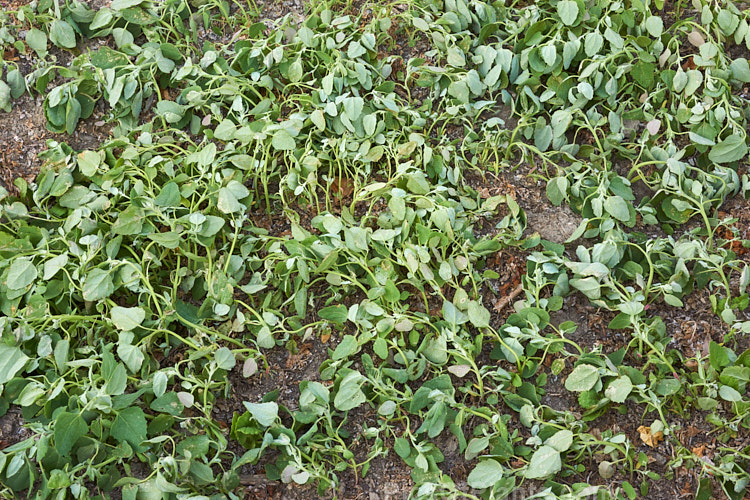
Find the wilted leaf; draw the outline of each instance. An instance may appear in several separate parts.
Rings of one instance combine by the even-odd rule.
[[[641,426],[637,429],[639,433],[641,441],[650,447],[654,448],[658,445],[659,441],[663,440],[663,432],[659,431],[652,434],[651,428],[646,426]]]

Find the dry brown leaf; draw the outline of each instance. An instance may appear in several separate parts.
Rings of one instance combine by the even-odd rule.
[[[650,427],[646,426],[641,426],[637,429],[640,435],[640,439],[647,445],[654,448],[658,445],[659,441],[663,440],[664,437],[662,432],[660,431],[652,434]]]
[[[352,194],[354,190],[354,185],[353,181],[347,178],[339,177],[335,177],[331,184],[331,189],[334,194],[339,196],[345,198]]]
[[[322,343],[327,343],[329,340],[331,336],[331,334],[329,333],[325,333],[321,335],[320,339]]]
[[[699,457],[703,457],[704,453],[706,449],[706,445],[705,444],[701,444],[701,445],[694,447],[691,449],[692,453],[698,456]]]

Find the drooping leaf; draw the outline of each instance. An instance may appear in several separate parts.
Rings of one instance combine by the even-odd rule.
[[[489,459],[485,460],[481,460],[470,473],[467,479],[468,485],[476,489],[482,489],[490,487],[502,479],[504,470],[500,463],[493,459]]]
[[[740,160],[747,154],[748,149],[745,138],[737,134],[729,136],[712,147],[709,153],[709,159],[716,163],[727,163]]]
[[[114,284],[110,272],[97,268],[95,268],[86,275],[83,284],[83,300],[92,301],[100,300],[107,297],[113,293],[114,289]]]
[[[294,138],[287,131],[282,129],[283,130],[279,130],[273,135],[271,143],[274,149],[284,151],[294,150],[296,144]]]
[[[0,385],[6,383],[12,379],[17,373],[21,371],[29,360],[29,356],[28,358],[18,346],[10,346],[0,342]]]
[[[214,358],[218,367],[225,370],[229,370],[233,369],[236,363],[236,360],[231,350],[226,347],[221,347],[214,353]]]
[[[274,402],[256,403],[243,402],[244,405],[256,421],[265,427],[271,426],[278,416],[278,404]]]
[[[89,430],[88,426],[80,413],[63,412],[56,416],[54,423],[54,430],[53,434],[55,443],[55,449],[62,455],[67,455],[71,450],[73,446],[79,439],[87,434]]]
[[[524,474],[527,479],[541,479],[553,475],[560,471],[562,467],[562,463],[559,451],[547,445],[543,445],[538,449],[533,454],[526,470]]]
[[[38,277],[38,271],[30,258],[23,257],[21,258],[16,258],[11,265],[7,277],[6,286],[11,290],[19,290],[24,289],[30,285]]]
[[[50,29],[50,40],[59,47],[71,49],[76,47],[75,33],[72,26],[64,20],[57,19],[52,22]]]
[[[484,328],[489,327],[489,323],[491,316],[490,312],[483,306],[476,301],[470,301],[468,305],[468,314],[470,322],[477,328]]]
[[[113,324],[120,330],[127,331],[132,330],[141,325],[145,318],[145,311],[140,307],[126,307],[114,306],[110,313]]]
[[[625,402],[633,387],[631,380],[628,376],[622,376],[609,383],[605,392],[605,396],[614,402],[619,403]]]
[[[341,411],[348,411],[358,406],[366,401],[366,397],[360,388],[364,382],[364,378],[359,372],[353,371],[345,376],[341,381],[338,390],[334,399],[334,404],[335,408]]]
[[[572,26],[575,22],[579,14],[579,9],[578,5],[575,1],[569,0],[563,0],[557,3],[557,11],[560,18],[565,25]]]

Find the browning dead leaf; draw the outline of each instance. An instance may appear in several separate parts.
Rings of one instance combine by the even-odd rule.
[[[641,426],[637,429],[639,433],[641,441],[650,447],[654,448],[658,445],[659,441],[663,440],[664,436],[662,432],[658,431],[652,434],[651,428],[647,426]]]
[[[692,448],[691,451],[694,454],[699,457],[703,457],[706,449],[706,445],[705,443],[698,446]]]
[[[354,185],[353,181],[347,178],[339,177],[335,177],[331,184],[331,190],[333,194],[342,198],[346,198],[352,194],[354,190]]]

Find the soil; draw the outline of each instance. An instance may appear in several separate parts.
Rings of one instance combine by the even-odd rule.
[[[80,123],[73,136],[55,134],[47,130],[42,106],[43,95],[26,95],[13,102],[13,111],[0,114],[0,184],[12,190],[14,180],[20,177],[31,183],[41,167],[37,155],[46,149],[48,140],[64,141],[76,150],[93,149],[109,137],[112,128],[103,122],[107,105],[99,104],[92,117]],[[268,352],[266,357],[267,367],[261,365],[258,372],[249,378],[243,378],[239,364],[230,374],[232,397],[217,402],[213,417],[229,426],[234,413],[245,412],[242,402],[259,402],[265,394],[278,389],[278,403],[293,410],[298,403],[300,381],[320,381],[319,367],[338,342],[336,335],[328,339],[314,337],[300,343],[294,353],[280,346]],[[537,232],[542,238],[558,243],[564,242],[579,225],[581,218],[566,206],[554,207],[547,201],[544,183],[528,175],[533,169],[525,165],[516,170],[483,177],[467,175],[467,183],[481,192],[509,195],[515,199],[527,215],[526,237]],[[686,357],[707,353],[709,340],[723,341],[729,330],[711,311],[707,292],[703,290],[687,297],[684,308],[656,307],[650,313],[662,317],[673,339],[670,347],[677,349]],[[366,477],[357,477],[349,468],[340,475],[340,490],[326,493],[325,498],[383,500],[407,498],[413,487],[411,471],[392,450],[387,455],[375,458]],[[563,308],[552,316],[553,325],[571,319],[579,325],[570,338],[586,349],[611,353],[630,341],[629,336],[606,327],[615,314],[594,308],[579,294],[566,299]],[[489,259],[487,266],[501,275],[484,290],[484,304],[497,304],[517,286],[525,269],[526,253],[517,249],[506,249]],[[318,497],[314,486],[285,485],[267,480],[262,464],[242,468],[240,479],[248,498],[303,499]],[[628,403],[625,412],[609,411],[589,424],[594,434],[607,430],[626,433],[632,443],[640,444],[637,428],[649,420],[650,415],[644,415],[644,406]],[[670,423],[678,427],[677,439],[690,448],[702,447],[707,457],[720,444],[708,435],[704,412],[689,410],[684,415],[672,415]],[[683,467],[669,480],[649,480],[649,498],[656,500],[693,497],[698,470],[688,470]],[[463,491],[467,491],[466,478],[474,463],[464,461],[454,437],[446,432],[436,442],[446,458],[441,466]],[[262,20],[270,27],[288,15],[293,26],[304,18],[305,8],[301,0],[256,0]],[[549,373],[542,402],[555,410],[582,413],[574,394],[564,389],[564,379],[573,367],[556,376]],[[29,437],[19,410],[12,409],[0,417],[0,450]],[[736,198],[728,201],[722,209],[727,215],[738,219],[734,226],[742,238],[750,238],[750,202]],[[648,455],[652,470],[663,472],[672,456],[669,443],[665,441],[653,449],[641,443],[637,450]],[[392,53],[406,63],[411,57],[422,57],[428,49],[426,41],[418,39],[413,47],[404,39],[396,39]],[[618,472],[610,481],[601,480],[596,472],[597,463],[592,460],[584,473],[568,478],[566,482],[586,481],[614,486],[633,479]],[[272,218],[259,209],[256,225],[281,236],[289,231],[288,221],[282,217]],[[371,409],[351,413],[348,424],[352,430],[375,418]],[[512,303],[493,312],[493,324],[500,325],[512,310]],[[741,436],[723,445],[739,449],[750,444],[747,436]],[[353,2],[350,10],[365,13],[376,4],[372,2]],[[28,71],[34,62],[32,56],[19,55],[19,64]],[[362,443],[354,449],[359,460],[368,453],[368,443]],[[423,93],[415,87],[410,93],[415,105],[421,104]],[[57,55],[59,64],[69,64],[73,57],[63,51]],[[736,46],[729,49],[734,56],[748,57],[746,49]],[[523,487],[527,495],[542,488],[533,482]],[[737,338],[739,352],[749,347],[747,337]],[[750,252],[738,250],[739,257],[750,263]],[[240,455],[245,451],[236,443],[231,443],[233,453]],[[746,85],[737,94],[747,99],[749,93]],[[670,1],[663,16],[668,26]],[[478,228],[478,233],[485,234],[493,228]],[[527,432],[516,421],[518,432]],[[303,223],[309,230],[309,217]],[[90,2],[100,6],[108,2]],[[462,135],[459,129],[451,137]],[[399,36],[395,26],[392,35]],[[500,407],[499,412],[511,412]]]

